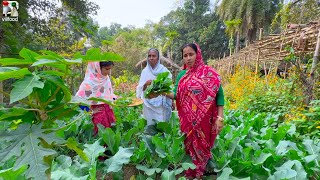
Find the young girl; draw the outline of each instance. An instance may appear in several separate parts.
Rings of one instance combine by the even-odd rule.
[[[86,100],[92,97],[101,98],[109,101],[113,101],[117,98],[113,91],[110,78],[111,73],[111,69],[114,65],[112,61],[108,61],[106,62],[89,62],[85,75],[84,81],[81,84],[77,93],[76,94],[76,98],[81,98]],[[93,113],[93,117],[92,120],[94,124],[94,129],[95,135],[98,131],[97,124],[101,124],[107,128],[112,126],[115,122],[115,117],[113,112],[112,107],[107,104],[100,102],[92,101],[88,101],[89,104],[91,104],[91,109]]]

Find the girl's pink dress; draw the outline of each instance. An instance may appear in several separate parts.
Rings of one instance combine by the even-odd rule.
[[[101,98],[110,102],[114,101],[117,96],[114,94],[110,78],[107,74],[107,76],[102,75],[100,66],[100,62],[89,62],[87,68],[84,79],[80,86],[78,91],[75,96],[78,98],[82,99],[91,105],[91,110],[93,111],[93,115],[92,120],[94,124],[94,129],[95,135],[98,131],[97,124],[100,124],[107,128],[111,126],[115,121],[115,117],[111,106],[102,102],[86,100],[92,97]]]

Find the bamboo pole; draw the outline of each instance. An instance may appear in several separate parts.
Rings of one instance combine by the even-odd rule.
[[[255,74],[256,76],[254,84],[256,84],[256,80],[258,77],[258,72],[259,62],[260,50],[259,48],[256,62],[256,67]]]
[[[270,63],[268,75],[272,72],[272,69],[273,61]]]
[[[317,68],[319,62],[320,50],[320,27],[318,31],[317,41],[317,45],[316,45],[314,54],[313,59],[312,65],[310,73],[309,82],[309,87],[307,87],[307,92],[311,95],[306,98],[306,104],[309,104],[313,98],[313,91],[315,75],[315,72]]]
[[[266,67],[266,63],[265,61],[263,65],[264,65],[265,79],[267,88],[268,86],[268,76],[267,78],[268,73]],[[270,69],[269,70],[270,72]]]
[[[245,77],[246,63],[246,56],[244,56],[243,65],[243,76]]]
[[[231,65],[231,61],[229,61],[227,73],[228,78],[229,77],[231,73],[230,72]]]
[[[261,41],[262,40],[263,28],[260,28],[259,31],[259,41]]]
[[[285,63],[285,68],[283,76],[284,76],[284,79],[286,79],[287,66],[287,63]]]
[[[259,64],[264,63],[269,66],[268,62],[271,63],[270,66],[276,75],[279,64],[282,59],[290,53],[284,50],[284,47],[288,45],[294,47],[298,37],[300,37],[300,32],[302,31],[307,35],[305,36],[308,40],[308,49],[304,49],[303,51],[296,49],[294,54],[298,55],[302,53],[313,53],[315,50],[317,40],[317,36],[320,26],[320,22],[314,22],[306,27],[302,26],[300,28],[290,29],[285,29],[285,31],[280,34],[274,35],[270,35],[266,37],[262,37],[263,29],[260,29],[259,40],[254,43],[247,46],[239,51],[239,53],[232,56],[224,57],[221,62],[221,64],[227,72],[229,76],[232,69],[230,62],[233,58],[238,61],[232,63],[238,64],[242,64],[243,61],[246,61],[244,66],[250,65],[251,66],[256,66],[255,72],[258,76]],[[270,69],[267,74],[273,73]]]
[[[260,48],[265,47],[269,45],[273,46],[275,44],[281,41],[287,40],[285,41],[286,43],[284,44],[288,44],[293,41],[296,36],[300,36],[300,34],[297,34],[297,31],[299,32],[299,30],[296,31],[290,33],[292,34],[291,36],[290,34],[289,36],[289,33],[285,32],[285,36],[278,37],[273,39],[268,42],[263,42],[263,41],[260,43],[264,45],[259,46]],[[308,37],[318,30],[314,29],[311,29],[311,30],[305,32],[305,36]]]
[[[319,54],[320,48],[320,27],[319,30],[317,38],[317,44],[315,48],[313,59],[312,65],[310,73],[310,77],[313,81],[314,77],[315,73],[314,73],[319,62],[319,56],[320,52]]]

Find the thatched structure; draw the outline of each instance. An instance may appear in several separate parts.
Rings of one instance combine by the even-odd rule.
[[[173,80],[174,80],[179,72],[179,71],[183,68],[179,66],[170,59],[162,56],[160,56],[160,60],[161,64],[162,64],[167,67],[172,74],[173,76]],[[139,66],[142,70],[147,64],[147,58],[141,60],[135,65],[138,69]]]
[[[236,65],[251,67],[251,69],[255,69],[256,74],[263,67],[264,71],[267,67],[271,72],[271,69],[277,69],[282,60],[291,53],[285,48],[292,47],[296,56],[311,54],[315,52],[318,36],[320,29],[320,21],[317,21],[306,24],[289,24],[286,30],[280,34],[271,34],[265,37],[262,37],[262,28],[260,31],[259,40],[246,47],[242,49],[237,53],[219,60],[213,62],[211,65],[215,67],[218,71],[226,73],[226,75],[230,75],[233,72]]]
[[[161,56],[160,55],[160,60],[161,64],[165,65],[168,68],[174,68],[180,70],[181,70],[181,67],[174,63],[171,59]],[[147,65],[147,58],[141,60],[134,66],[138,67],[143,68]]]

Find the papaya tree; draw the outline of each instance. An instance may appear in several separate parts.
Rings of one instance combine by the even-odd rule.
[[[51,166],[53,156],[57,154],[56,146],[66,146],[81,155],[83,159],[89,161],[87,156],[77,146],[77,142],[73,140],[67,140],[62,138],[57,131],[68,127],[83,118],[85,114],[77,112],[77,108],[80,103],[72,101],[72,94],[65,81],[71,73],[71,66],[84,62],[93,61],[99,61],[111,59],[115,61],[124,59],[120,56],[112,53],[101,53],[100,50],[95,48],[88,50],[86,55],[81,55],[78,53],[71,59],[67,59],[60,55],[52,51],[44,50],[37,52],[24,48],[19,53],[20,58],[4,58],[0,59],[0,81],[11,79],[15,79],[12,89],[8,92],[1,91],[0,93],[8,97],[10,101],[8,106],[0,108],[0,120],[2,127],[0,130],[0,168],[10,167],[0,172],[13,172],[10,174],[20,173],[25,171],[25,178],[42,179],[47,176],[49,177],[48,170]],[[59,126],[61,123],[66,125]]]

